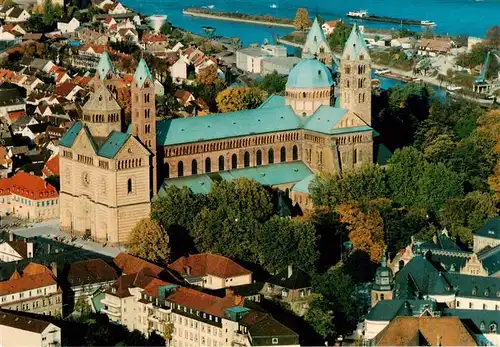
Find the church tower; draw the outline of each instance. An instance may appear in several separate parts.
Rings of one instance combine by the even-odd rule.
[[[151,174],[152,190],[151,195],[156,195],[157,191],[157,167],[156,163],[157,159],[156,152],[156,120],[155,97],[155,87],[154,80],[148,67],[144,59],[141,59],[136,69],[131,87],[132,103],[131,101],[132,127],[132,134],[138,138],[142,144],[148,148],[153,153],[151,167]]]
[[[322,29],[320,25],[317,17],[316,17],[309,31],[304,45],[302,51],[302,58],[316,58],[328,67],[332,68],[333,58],[333,52],[332,52]]]
[[[122,119],[121,115],[122,109],[110,91],[103,85],[97,86],[94,93],[92,93],[89,99],[82,108],[83,116],[83,122],[89,129],[93,137],[98,138],[105,138],[113,131],[121,132],[122,124]]]
[[[355,23],[347,41],[344,50],[340,63],[340,95],[341,107],[353,112],[364,121],[367,125],[371,125],[371,59],[362,34],[359,30]]]
[[[98,65],[96,69],[96,73],[94,77],[94,90],[96,90],[101,86],[105,86],[111,92],[116,99],[117,95],[116,83],[118,79],[118,75],[111,61],[109,54],[105,50],[101,56]]]
[[[381,266],[376,270],[375,277],[375,283],[372,284],[371,295],[371,306],[374,307],[379,301],[388,300],[392,300],[394,291],[394,278],[392,270],[387,266],[387,262],[385,250],[381,260]]]

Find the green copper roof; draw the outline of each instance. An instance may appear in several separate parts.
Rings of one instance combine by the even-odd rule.
[[[322,133],[334,133],[339,130],[345,130],[345,128],[333,129],[333,128],[343,117],[349,110],[328,106],[321,106],[312,116],[307,118],[305,123],[303,127],[304,129]]]
[[[138,64],[138,65],[134,74],[134,79],[139,87],[140,89],[143,85],[144,83],[148,78],[152,82],[154,81],[148,66],[144,59],[141,59]]]
[[[457,297],[477,298],[479,300],[493,300],[500,304],[500,296],[497,295],[500,293],[500,279],[495,277],[473,276],[462,274],[452,273],[446,275],[446,276],[457,292]]]
[[[480,253],[479,256],[479,260],[481,260],[483,264],[483,267],[487,270],[489,275],[492,276],[498,273],[500,273],[500,245],[496,246],[496,247]]]
[[[444,308],[442,312],[442,316],[451,316],[458,317],[466,323],[469,319],[474,323],[475,327],[483,333],[489,333],[489,326],[496,323],[497,329],[500,324],[500,315],[499,311],[495,310],[462,309],[458,309]],[[496,334],[500,333],[498,329]]]
[[[358,27],[356,22],[353,27],[349,37],[345,45],[345,46],[342,58],[345,59],[355,60],[359,60],[361,55],[364,55],[364,59],[367,60],[369,59],[369,52],[367,47],[363,36]]]
[[[430,300],[399,300],[387,300],[379,301],[370,311],[366,316],[366,320],[371,321],[390,321],[397,316],[411,316],[416,315],[420,313],[426,308],[435,309],[435,303]]]
[[[104,51],[101,56],[96,70],[96,73],[98,73],[101,80],[104,80],[110,71],[114,74],[116,75],[116,71],[114,68],[108,53],[106,52],[108,51]]]
[[[240,178],[245,178],[256,181],[263,185],[273,186],[301,181],[312,174],[311,170],[301,161],[294,161],[296,162],[281,163],[249,168],[239,169],[214,173],[181,177],[170,179],[166,179],[159,191],[157,195],[161,197],[166,186],[172,185],[180,188],[186,186],[192,190],[195,194],[207,194],[211,190],[214,183],[221,180],[230,180]]]
[[[301,61],[290,72],[286,86],[290,88],[326,88],[331,87],[334,83],[332,75],[329,69],[324,64],[317,60],[309,58]]]
[[[171,145],[235,137],[283,131],[297,129],[300,125],[299,120],[289,105],[284,107],[266,108],[267,107],[236,112],[220,114],[214,114],[201,117],[181,118],[160,121],[157,126],[157,140],[159,145]]]
[[[318,21],[317,17],[316,17],[309,31],[307,36],[306,41],[303,47],[303,57],[307,56],[312,57],[317,53],[319,53],[319,48],[322,47],[327,52],[332,52],[327,42],[323,31]]]
[[[284,106],[286,103],[285,97],[277,95],[272,95],[260,106],[261,110],[263,108],[271,108]]]
[[[500,240],[500,217],[496,217],[488,220],[487,223],[475,234],[478,236]]]
[[[309,194],[309,186],[314,179],[316,175],[312,174],[300,181],[293,186],[292,191]]]
[[[83,127],[83,123],[79,122],[75,122],[67,131],[63,136],[60,141],[59,144],[62,146],[70,148],[73,144],[78,134],[82,128]]]
[[[114,158],[119,151],[130,137],[131,134],[114,131],[113,130],[104,143],[99,149],[97,154],[102,157],[110,158]]]

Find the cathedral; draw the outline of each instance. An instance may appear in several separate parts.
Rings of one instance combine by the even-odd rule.
[[[293,68],[289,75],[284,96],[271,96],[257,109],[221,114],[156,121],[154,80],[145,61],[140,61],[134,74],[131,89],[131,124],[125,128],[122,109],[116,99],[116,84],[119,77],[106,53],[102,54],[93,83],[94,92],[84,106],[82,121],[74,123],[60,141],[61,202],[60,221],[61,230],[80,235],[85,234],[98,241],[113,244],[124,244],[136,222],[150,214],[151,200],[169,185],[188,186],[196,192],[204,192],[214,180],[246,177],[285,190],[293,201],[305,209],[312,207],[307,187],[317,173],[336,173],[373,162],[373,141],[374,131],[371,126],[371,72],[369,52],[358,28],[354,26],[340,60],[340,84],[335,86],[330,68],[311,54]],[[323,32],[311,36],[312,40],[324,40]],[[321,54],[324,47],[316,45]],[[340,98],[335,98],[335,87]]]

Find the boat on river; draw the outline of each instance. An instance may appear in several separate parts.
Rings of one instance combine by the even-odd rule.
[[[350,11],[347,13],[347,17],[355,19],[370,21],[386,22],[390,23],[405,24],[409,25],[430,26],[435,26],[436,24],[435,22],[427,20],[420,20],[397,18],[385,16],[370,15],[367,10],[360,10],[356,11]]]

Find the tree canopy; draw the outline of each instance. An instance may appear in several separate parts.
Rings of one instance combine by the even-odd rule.
[[[217,106],[220,112],[224,113],[229,112],[233,112],[242,110],[253,109],[261,105],[266,97],[266,93],[260,89],[251,87],[237,87],[235,88],[229,88],[222,91],[217,95],[216,100]]]
[[[128,245],[128,252],[133,255],[155,262],[168,263],[170,259],[170,253],[171,253],[168,234],[164,230],[159,224],[159,223],[153,220],[145,218],[139,221],[133,229],[132,228]]]
[[[294,21],[294,29],[302,31],[308,29],[311,25],[311,20],[310,20],[308,11],[304,8],[299,8],[296,13],[296,15]]]

